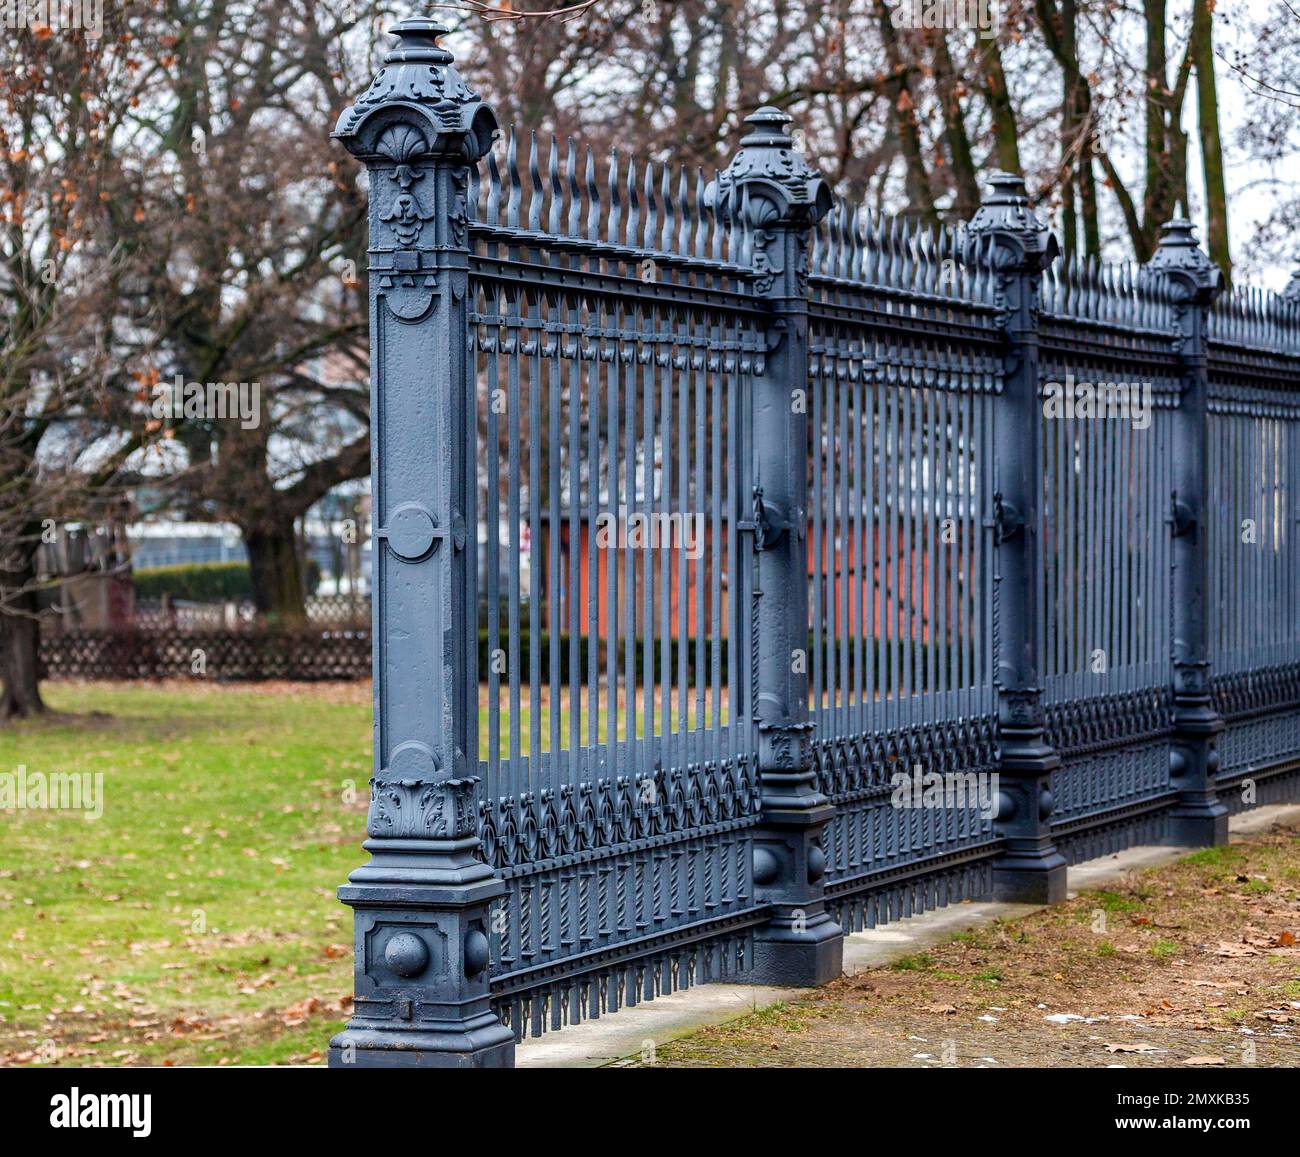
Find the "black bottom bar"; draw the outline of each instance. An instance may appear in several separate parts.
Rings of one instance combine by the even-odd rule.
[[[454,1081],[457,1110],[473,1112],[509,1104],[508,1146],[524,1145],[549,1134],[557,1095],[582,1095],[589,1125],[606,1112],[617,1137],[627,1128],[624,1096],[579,1094],[590,1081],[623,1081],[629,1092],[686,1080],[697,1096],[712,1083],[717,1134],[738,1142],[762,1127],[755,1084],[771,1079],[773,1095],[791,1095],[791,1081],[807,1082],[806,1095],[832,1097],[847,1090],[844,1069],[721,1070],[704,1079],[700,1074],[648,1068],[603,1076],[561,1069],[521,1070],[496,1075],[443,1073],[435,1090],[427,1073],[399,1070],[380,1073],[312,1068],[234,1069],[10,1069],[0,1075],[7,1112],[6,1137],[14,1151],[24,1139],[70,1141],[88,1148],[107,1139],[168,1144],[192,1142],[197,1121],[207,1142],[255,1140],[259,1150],[284,1140],[301,1152],[318,1143],[332,1150],[351,1139],[371,1143],[388,1128],[379,1117],[390,1112],[405,1120],[411,1108],[448,1095],[447,1079]],[[857,1127],[913,1131],[917,1144],[932,1144],[957,1127],[935,1121],[933,1110],[1003,1105],[1009,1081],[1016,1087],[1016,1134],[1025,1140],[1051,1138],[1067,1127],[1072,1144],[1133,1133],[1151,1147],[1192,1136],[1206,1137],[1220,1151],[1237,1140],[1256,1142],[1288,1135],[1294,1122],[1295,1070],[1278,1068],[1184,1069],[982,1069],[954,1066],[919,1072],[911,1069],[871,1069],[872,1097],[854,1114]],[[93,1119],[104,1111],[100,1095],[138,1097],[133,1128],[129,1100],[116,1102],[126,1114],[126,1124],[94,1126]],[[961,1132],[969,1138],[997,1136],[996,1111],[990,1119],[973,1112]],[[846,1070],[859,1092],[861,1078]]]

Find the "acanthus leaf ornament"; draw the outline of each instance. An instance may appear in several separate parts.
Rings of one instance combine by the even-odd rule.
[[[371,780],[372,792],[371,812],[367,827],[370,836],[403,839],[417,838],[462,839],[476,835],[476,820],[474,805],[475,776],[458,779],[395,779],[375,777]]]

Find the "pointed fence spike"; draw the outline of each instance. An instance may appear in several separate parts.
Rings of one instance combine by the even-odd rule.
[[[640,221],[640,201],[638,192],[637,169],[635,157],[629,157],[627,169],[627,201],[628,211],[626,233],[621,240],[627,245],[634,247],[638,246]]]
[[[855,280],[863,280],[863,262],[869,251],[867,241],[862,229],[860,208],[855,205],[852,209],[848,222],[848,233],[849,239],[847,276]]]
[[[607,189],[609,201],[609,210],[606,222],[605,240],[611,243],[617,243],[620,239],[620,231],[622,216],[621,183],[619,175],[617,148],[612,148],[607,176]]]
[[[688,200],[689,191],[687,170],[685,165],[680,165],[679,169],[678,184],[678,194],[679,224],[676,242],[676,252],[682,256],[690,256],[691,216],[692,210]]]
[[[811,273],[819,275],[822,271],[822,264],[825,254],[825,240],[828,227],[827,221],[823,219],[815,224],[812,230],[811,249],[809,260],[809,268]]]
[[[466,201],[466,211],[469,221],[477,221],[479,216],[479,204],[481,193],[481,170],[479,165],[475,164],[469,167]]]
[[[659,189],[660,193],[661,219],[659,234],[654,246],[663,252],[670,252],[676,227],[675,206],[673,197],[670,162],[663,162],[660,167]]]
[[[520,223],[521,183],[518,165],[518,152],[517,133],[512,125],[509,136],[507,155],[507,172],[509,183],[509,190],[507,206],[507,227],[518,228]]]
[[[723,257],[723,231],[715,215],[712,219],[710,226],[712,235],[711,255],[714,260],[721,261]],[[720,174],[715,166],[713,173],[712,183],[714,188],[718,188]],[[732,256],[729,250],[727,256]]]
[[[559,150],[557,139],[554,132],[551,137],[551,143],[548,166],[549,185],[549,197],[548,232],[554,235],[560,235],[563,206],[563,189],[560,181],[558,160]]]
[[[903,288],[913,289],[914,268],[913,251],[915,225],[910,219],[904,218],[902,222],[899,242],[900,270],[900,283]]]
[[[644,194],[646,206],[646,217],[643,238],[641,244],[644,249],[655,249],[657,240],[658,206],[655,191],[656,182],[655,177],[655,170],[653,161],[647,161],[644,176]]]
[[[499,225],[499,214],[502,182],[497,160],[497,154],[495,149],[488,152],[488,190],[485,211],[487,224],[494,226]]]
[[[838,277],[846,279],[851,275],[853,241],[851,219],[852,210],[847,202],[841,202],[836,217],[836,247],[832,255],[834,263],[831,271]]]
[[[567,141],[565,168],[569,199],[568,219],[566,231],[568,236],[575,238],[580,237],[582,200],[582,188],[578,178],[575,140],[570,136]]]
[[[889,287],[899,287],[901,282],[902,264],[900,257],[900,236],[902,228],[902,223],[898,214],[890,217],[890,224],[886,248],[888,256],[888,265],[886,279]]]
[[[600,236],[601,211],[602,207],[593,152],[590,146],[586,147],[585,179],[588,202],[587,231],[587,239],[593,242],[598,241]]]
[[[539,148],[536,130],[531,130],[530,136],[529,176],[530,182],[530,194],[528,220],[529,231],[541,232],[541,214],[544,191],[539,164]]]
[[[703,169],[697,166],[695,185],[695,227],[694,244],[695,256],[701,258],[706,257],[710,220],[710,214],[705,212],[706,185]]]

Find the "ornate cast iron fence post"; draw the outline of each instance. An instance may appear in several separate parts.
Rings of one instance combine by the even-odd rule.
[[[375,592],[374,609],[375,766],[367,824],[369,863],[353,872],[338,896],[355,910],[355,1010],[346,1030],[330,1043],[330,1065],[462,1067],[510,1065],[514,1038],[489,1005],[489,905],[504,889],[482,857],[476,832],[477,698],[474,537],[475,518],[474,387],[466,366],[467,248],[465,194],[468,170],[490,147],[496,119],[451,66],[453,57],[435,42],[446,30],[434,21],[408,18],[392,29],[399,39],[367,91],[342,116],[333,135],[366,164],[369,174]]]
[[[1053,845],[1049,820],[1053,804],[1050,780],[1061,759],[1047,743],[1039,677],[1041,650],[1039,607],[1043,561],[1039,519],[1043,473],[1042,416],[1038,386],[1038,317],[1043,269],[1056,257],[1058,243],[1029,206],[1022,178],[999,171],[990,177],[991,191],[970,222],[967,261],[988,261],[993,271],[1005,343],[1003,390],[997,402],[994,492],[989,498],[996,569],[993,607],[995,682],[998,700],[998,776],[997,826],[1006,850],[993,867],[995,899],[1053,904],[1066,898],[1066,861]]]
[[[755,271],[754,287],[770,306],[769,351],[752,385],[753,515],[746,528],[752,533],[757,671],[753,689],[758,741],[762,817],[753,855],[756,898],[773,906],[772,919],[756,932],[753,982],[812,986],[841,974],[842,930],[824,907],[822,879],[827,865],[821,837],[834,808],[817,787],[812,757],[808,675],[809,615],[807,540],[808,435],[807,424],[808,356],[807,247],[810,229],[830,210],[831,197],[825,182],[796,150],[786,129],[791,117],[767,106],[745,119],[752,130],[707,197],[714,211],[739,242],[738,260]]]
[[[1182,394],[1174,417],[1173,494],[1171,499],[1173,640],[1173,739],[1170,757],[1170,780],[1180,793],[1169,818],[1169,842],[1189,846],[1225,844],[1228,838],[1228,811],[1218,798],[1213,779],[1220,760],[1214,745],[1224,726],[1211,695],[1207,616],[1209,481],[1208,477],[1209,433],[1207,394],[1207,349],[1210,306],[1222,288],[1222,275],[1200,248],[1190,220],[1175,219],[1166,224],[1148,269],[1168,283],[1174,303],[1174,345],[1182,372]]]

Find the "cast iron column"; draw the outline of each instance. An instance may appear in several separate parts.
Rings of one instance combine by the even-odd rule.
[[[1049,782],[1061,759],[1046,741],[1038,667],[1041,650],[1039,606],[1043,561],[1039,519],[1043,473],[1039,364],[1038,319],[1042,271],[1057,255],[1057,241],[1029,205],[1022,177],[1000,171],[989,178],[992,189],[970,223],[968,261],[988,262],[994,274],[1005,346],[1002,393],[996,402],[993,494],[986,495],[995,551],[994,630],[995,683],[998,696],[998,791],[996,825],[1006,850],[993,867],[995,899],[1052,904],[1066,898],[1066,863],[1052,842],[1049,820],[1054,802]]]
[[[752,483],[753,586],[757,641],[757,683],[753,689],[753,716],[757,725],[762,816],[755,843],[754,876],[756,898],[773,906],[773,917],[756,934],[753,983],[814,986],[841,975],[842,930],[824,908],[822,879],[826,865],[821,836],[834,808],[818,789],[812,756],[808,682],[809,608],[807,543],[808,438],[805,400],[808,388],[806,253],[810,229],[830,208],[831,196],[823,180],[796,150],[786,130],[790,117],[768,106],[745,119],[751,128],[734,159],[709,192],[710,205],[741,245],[731,258],[754,268],[754,288],[771,309],[767,356],[752,382]]]
[[[1170,756],[1171,783],[1180,793],[1170,817],[1168,841],[1179,846],[1223,845],[1228,840],[1228,812],[1219,799],[1213,782],[1220,758],[1215,750],[1216,736],[1224,727],[1211,696],[1207,635],[1208,525],[1208,427],[1206,354],[1209,307],[1222,288],[1222,276],[1199,246],[1190,220],[1176,219],[1163,226],[1161,241],[1147,268],[1167,283],[1175,309],[1173,348],[1178,355],[1182,379],[1180,403],[1174,414],[1173,489],[1171,512],[1173,632],[1173,738]]]
[[[469,168],[490,148],[496,120],[452,67],[452,56],[435,42],[446,30],[434,21],[408,18],[392,29],[399,40],[365,94],[342,115],[334,134],[369,170],[371,376],[374,593],[374,772],[367,824],[369,863],[353,872],[338,894],[355,912],[355,1006],[352,1020],[330,1045],[330,1065],[467,1067],[511,1065],[514,1039],[489,1006],[489,903],[505,889],[482,858],[476,833],[477,699],[474,538],[475,514],[474,403],[466,350],[467,238],[465,192]]]

